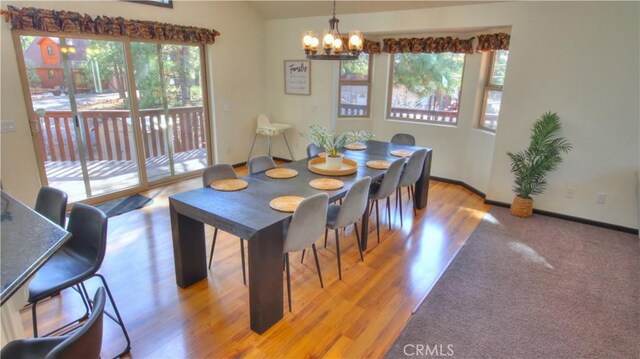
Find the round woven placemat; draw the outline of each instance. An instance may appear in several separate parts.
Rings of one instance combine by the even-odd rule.
[[[295,177],[298,175],[298,171],[294,169],[286,168],[272,168],[274,169],[267,170],[265,173],[266,176],[271,178],[278,179],[286,179]]]
[[[222,179],[214,181],[210,184],[210,187],[216,190],[221,191],[237,191],[242,190],[248,187],[248,182],[241,179]]]
[[[366,161],[366,166],[370,168],[382,170],[386,170],[389,166],[391,162],[384,160],[371,160],[367,162]]]
[[[313,188],[320,190],[336,190],[341,188],[344,187],[344,182],[341,181],[336,179],[326,178],[319,178],[313,180],[309,182],[309,185]]]
[[[272,199],[269,203],[270,207],[278,211],[291,213],[295,211],[300,202],[304,200],[304,197],[296,196],[283,196]]]
[[[412,155],[413,153],[413,151],[407,150],[394,150],[390,152],[391,155],[397,157],[408,157]]]
[[[358,143],[353,143],[345,146],[344,148],[350,150],[364,150],[368,147],[366,145]]]

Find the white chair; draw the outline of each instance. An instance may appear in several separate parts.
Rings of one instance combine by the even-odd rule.
[[[268,144],[269,148],[268,153],[269,157],[271,157],[272,147],[272,137],[280,135],[283,135],[284,139],[292,160],[295,161],[293,154],[288,142],[285,131],[293,127],[289,124],[279,123],[271,123],[268,117],[262,113],[258,117],[257,122],[256,134],[255,134],[250,151],[247,162],[248,162],[251,157],[252,152],[254,147],[257,136],[260,135],[268,136]]]

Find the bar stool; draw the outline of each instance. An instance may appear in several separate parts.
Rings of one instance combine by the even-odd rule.
[[[251,157],[254,147],[257,136],[260,135],[268,136],[268,143],[269,149],[268,154],[271,158],[272,146],[272,137],[280,135],[283,135],[285,142],[291,157],[292,161],[295,161],[293,154],[288,142],[285,131],[293,127],[289,124],[281,123],[271,123],[268,117],[263,114],[259,114],[257,121],[257,126],[256,130],[248,158],[247,163]]]

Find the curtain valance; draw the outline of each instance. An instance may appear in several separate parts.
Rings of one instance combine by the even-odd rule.
[[[484,52],[502,50],[509,50],[510,35],[506,33],[496,33],[492,34],[478,35],[478,44],[476,50],[478,53]]]
[[[19,9],[13,6],[9,5],[6,10],[0,9],[0,13],[5,16],[5,21],[11,23],[12,30],[35,30],[53,33],[86,34],[107,35],[117,37],[123,36],[127,37],[151,40],[163,40],[190,43],[213,44],[216,36],[221,35],[217,30],[177,25],[152,21],[131,20],[120,17],[97,16],[93,18],[86,14],[82,15],[76,12],[39,9],[31,7]]]
[[[473,53],[473,45],[472,41],[474,37],[467,39],[463,39],[448,37],[428,37],[426,38],[402,38],[398,39],[390,38],[383,39],[383,45],[382,52],[391,54],[398,53],[441,53],[445,52],[458,53],[464,53],[469,54]]]

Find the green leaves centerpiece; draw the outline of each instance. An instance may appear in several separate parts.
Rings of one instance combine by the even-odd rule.
[[[361,130],[355,131],[349,131],[339,134],[324,127],[314,124],[309,127],[309,133],[300,133],[300,135],[308,139],[317,146],[324,148],[328,156],[333,157],[338,157],[340,152],[346,145],[357,142],[370,140],[374,135],[369,132]]]

